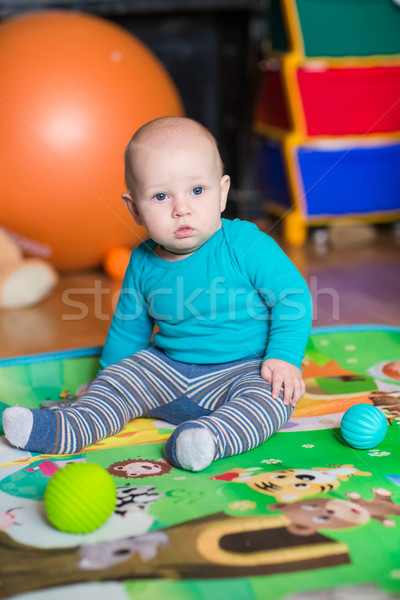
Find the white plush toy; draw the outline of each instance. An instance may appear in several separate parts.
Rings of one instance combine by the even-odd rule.
[[[42,259],[34,258],[25,258],[22,251],[6,232],[0,228],[0,309],[12,309],[28,307],[39,302],[47,296],[58,280],[58,273],[51,265]]]

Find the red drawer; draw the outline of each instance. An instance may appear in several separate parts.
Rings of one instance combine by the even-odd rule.
[[[311,69],[302,67],[297,70],[297,79],[301,96],[306,126],[306,134],[311,135],[333,135],[383,133],[400,131],[400,66],[383,66],[381,67],[355,68],[323,68]]]
[[[287,131],[295,130],[304,136],[316,136],[361,135],[375,133],[391,133],[400,131],[400,65],[365,67],[333,67],[317,61],[310,61],[297,68],[291,64],[284,72],[282,63],[275,59],[267,62],[261,86],[255,118],[256,125],[269,126]]]

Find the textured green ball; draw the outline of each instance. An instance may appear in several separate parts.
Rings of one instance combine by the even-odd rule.
[[[97,464],[85,463],[71,463],[56,472],[50,480],[45,491],[44,501],[48,519],[56,528],[69,533],[89,533],[104,524],[114,511],[116,505],[117,493],[112,477],[107,471]]]
[[[341,420],[341,432],[344,439],[349,445],[357,449],[368,449],[373,448],[380,444],[386,436],[387,428],[387,420],[383,413],[377,407],[364,403],[360,403],[351,407],[346,411]]]

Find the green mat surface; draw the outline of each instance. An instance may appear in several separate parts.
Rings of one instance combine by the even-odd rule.
[[[313,330],[303,367],[308,391],[285,428],[262,446],[245,454],[216,462],[197,475],[174,468],[163,459],[163,447],[174,426],[162,421],[141,419],[130,423],[124,431],[75,455],[61,456],[33,454],[10,447],[3,436],[0,441],[0,598],[20,598],[24,600],[134,600],[172,599],[177,600],[296,600],[335,598],[376,598],[383,599],[400,598],[400,329],[366,326]],[[42,499],[50,476],[72,461],[98,463],[112,474],[118,493],[117,508],[105,525],[88,535],[68,534],[54,529],[47,520]],[[99,348],[0,361],[0,409],[14,404],[37,408],[42,401],[74,395],[97,373]],[[379,446],[369,450],[356,450],[346,445],[340,435],[340,418],[349,407],[360,402],[376,405],[388,419],[388,434]]]

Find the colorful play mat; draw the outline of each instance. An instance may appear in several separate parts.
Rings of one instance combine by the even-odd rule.
[[[61,456],[36,454],[12,448],[2,436],[0,444],[0,597],[27,600],[149,600],[160,599],[189,600],[318,600],[328,598],[376,598],[387,600],[400,597],[400,329],[369,325],[313,330],[303,366],[308,391],[284,429],[254,451],[214,463],[201,473],[189,473],[170,466],[163,457],[163,446],[174,427],[165,421],[141,419],[131,422],[119,435],[95,444],[79,454]],[[0,409],[13,405],[37,407],[44,401],[70,399],[97,374],[99,348],[40,355],[0,361]],[[117,508],[104,526],[84,536],[57,531],[47,520],[42,497],[51,476],[71,462],[98,463],[112,475],[118,492]],[[340,434],[341,415],[352,405],[361,402],[377,406],[388,420],[388,434],[378,447],[359,451],[346,445]]]

